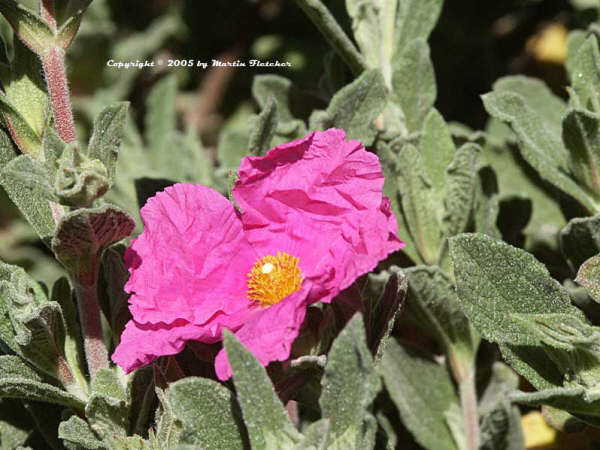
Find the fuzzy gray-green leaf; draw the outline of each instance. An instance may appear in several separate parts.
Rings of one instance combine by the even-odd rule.
[[[546,268],[531,255],[524,251],[485,235],[475,234],[464,234],[451,239],[450,248],[459,298],[466,314],[482,336],[491,341],[521,345],[536,345],[537,339],[527,333],[510,318],[510,314],[563,313],[582,318],[581,312],[572,305],[568,292],[555,280],[551,278]]]
[[[225,387],[209,379],[197,378],[186,378],[170,385],[170,396],[174,414],[183,423],[184,427],[181,436],[181,443],[197,445],[206,450],[236,450],[244,447],[244,432],[241,423],[241,414],[231,391]]]
[[[570,110],[567,114],[563,121],[563,141],[570,154],[570,165],[572,173],[579,183],[583,185],[596,196],[600,196],[600,175],[598,171],[600,160],[600,116],[585,110]]]
[[[425,119],[420,147],[421,156],[425,170],[432,186],[432,195],[435,202],[435,206],[434,210],[440,222],[443,218],[444,212],[444,199],[446,198],[447,184],[447,171],[455,156],[456,149],[447,125],[440,113],[436,110],[432,109]]]
[[[252,448],[265,448],[270,441],[274,439],[284,445],[292,445],[298,443],[300,439],[300,434],[295,428],[281,403],[265,370],[250,352],[230,333],[225,333],[225,347],[233,372],[233,377],[239,403],[241,408]]]
[[[48,200],[47,174],[44,168],[25,155],[23,155],[12,160],[0,170],[0,183],[12,201],[16,205],[44,242],[48,243],[54,233],[56,227],[51,206]],[[36,171],[28,171],[33,167]]]
[[[589,195],[568,175],[569,165],[569,157],[560,137],[560,128],[552,125],[545,120],[541,112],[532,106],[527,98],[512,90],[497,89],[483,96],[484,105],[490,115],[509,124],[519,138],[522,157],[539,173],[542,178],[574,198],[590,211],[596,210],[597,206],[593,198]]]
[[[258,115],[254,124],[254,128],[250,136],[248,148],[248,153],[255,156],[263,156],[270,149],[270,145],[276,131],[279,120],[278,104],[273,97],[266,104],[262,112]]]
[[[413,145],[409,144],[401,148],[398,154],[401,163],[398,164],[398,188],[400,193],[403,212],[408,228],[421,256],[427,264],[436,264],[440,252],[442,237],[441,223],[436,219],[435,199],[432,189],[432,183],[427,174],[420,152]]]
[[[575,273],[583,263],[590,258],[600,253],[600,214],[592,217],[576,218],[571,220],[566,227],[561,230],[560,235],[560,247],[561,251],[569,263]]]
[[[600,254],[591,258],[581,265],[577,274],[575,281],[586,288],[586,290],[592,299],[593,299],[600,304]]]
[[[57,404],[72,408],[76,410],[82,411],[84,406],[82,400],[55,386],[45,383],[39,375],[18,357],[14,356],[0,356],[0,398],[12,398],[44,402]]]
[[[62,422],[59,427],[58,432],[59,438],[83,448],[93,450],[104,450],[108,448],[92,430],[84,420],[74,414],[67,420]]]
[[[395,43],[398,48],[404,48],[411,42],[416,39],[420,39],[427,40],[437,21],[441,12],[444,0],[400,0],[396,17]]]
[[[445,450],[458,449],[447,425],[445,413],[458,406],[458,400],[452,382],[446,369],[441,365],[413,354],[392,339],[387,347],[382,361],[381,370],[385,384],[405,426],[409,429],[419,444],[428,449],[435,450]]]
[[[446,188],[444,226],[446,236],[452,236],[465,231],[470,220],[475,197],[477,177],[478,161],[480,150],[478,145],[468,143],[458,149],[451,164],[447,167],[446,174]]]
[[[52,242],[52,248],[60,262],[70,271],[78,282],[89,285],[93,282],[102,252],[111,245],[127,237],[134,230],[135,222],[127,213],[112,205],[106,205],[96,209],[90,210],[85,209],[77,210],[64,216],[60,223],[56,234]]]
[[[104,109],[97,118],[94,124],[93,133],[88,146],[88,158],[100,160],[108,170],[108,174],[111,182],[115,175],[117,158],[124,132],[129,104],[124,102],[120,102],[109,106]]]
[[[370,70],[365,72],[353,82],[342,89],[335,95],[325,113],[315,122],[311,117],[311,126],[325,129],[333,127],[345,129],[348,138],[359,140],[363,145],[368,146],[372,144],[377,133],[374,123],[376,118],[385,109],[387,94],[382,74],[379,70]]]
[[[420,325],[427,331],[431,330],[440,343],[453,358],[466,358],[467,363],[472,362],[479,343],[479,338],[464,314],[459,300],[450,279],[437,267],[416,266],[405,270],[409,285],[409,295],[408,306],[413,315],[417,318]]]
[[[595,34],[590,34],[579,47],[576,52],[571,69],[571,76],[572,86],[582,107],[600,114],[600,53],[598,47],[598,41]]]
[[[420,131],[424,120],[432,107],[437,96],[437,90],[434,71],[430,56],[429,46],[424,39],[420,38],[410,41],[401,51],[397,50],[392,61],[393,67],[392,84],[394,101],[402,108],[408,131],[413,132]]]
[[[357,314],[350,321],[334,342],[328,356],[328,360],[321,383],[323,390],[319,401],[323,416],[331,420],[331,438],[335,439],[344,435],[349,429],[362,430],[367,420],[368,409],[381,387],[381,383],[375,369],[371,354],[366,344],[366,335],[361,315]],[[360,433],[356,437],[357,448],[361,448],[361,443],[364,438]]]

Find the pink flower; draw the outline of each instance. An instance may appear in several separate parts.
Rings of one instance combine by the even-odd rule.
[[[358,141],[346,141],[343,129],[311,133],[306,138],[276,147],[263,157],[247,157],[242,161],[233,194],[242,214],[227,199],[208,187],[197,185],[177,184],[151,198],[140,211],[146,228],[125,254],[130,276],[125,289],[131,293],[130,308],[133,318],[127,325],[112,359],[128,372],[150,363],[160,356],[179,353],[189,339],[209,343],[219,342],[226,327],[264,364],[288,359],[309,305],[316,302],[328,302],[362,275],[374,269],[378,262],[405,245],[397,238],[397,223],[387,198],[382,197],[383,175],[377,156],[366,151]],[[214,362],[219,379],[228,379],[232,374],[225,352],[221,350]]]

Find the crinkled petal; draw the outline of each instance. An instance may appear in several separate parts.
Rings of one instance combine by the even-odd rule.
[[[176,184],[150,199],[141,211],[145,227],[143,232],[127,251],[126,260],[131,276],[125,288],[131,294],[130,307],[134,320],[138,323],[169,323],[182,319],[192,324],[203,325],[218,313],[230,315],[251,306],[246,298],[247,276],[257,256],[245,237],[239,216],[232,203],[212,189],[201,185]]]
[[[189,340],[199,340],[203,342],[214,342],[219,339],[204,328],[194,325],[182,320],[167,325],[163,324],[149,324],[143,325],[131,320],[127,324],[121,336],[120,342],[112,356],[112,360],[127,373],[151,363],[161,356],[176,354],[183,350],[185,343]]]
[[[276,147],[263,157],[247,157],[242,161],[233,195],[243,211],[242,218],[247,237],[259,254],[275,254],[279,249],[300,258],[300,266],[305,277],[315,285],[311,295],[311,301],[329,301],[357,278],[375,268],[378,262],[389,254],[402,248],[404,244],[399,240],[396,220],[389,207],[389,200],[381,195],[384,181],[382,170],[377,155],[367,152],[358,141],[346,141],[344,131],[333,129],[323,132],[315,132],[304,139]]]
[[[298,334],[305,317],[307,305],[306,301],[308,290],[311,288],[307,285],[300,290],[274,305],[266,309],[256,311],[235,334],[238,339],[259,361],[264,366],[275,361],[284,361],[289,358],[292,345]],[[223,348],[217,356],[215,362],[216,375],[222,380],[230,379],[232,372],[225,350]]]

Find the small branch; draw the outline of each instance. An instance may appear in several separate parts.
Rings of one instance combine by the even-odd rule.
[[[473,369],[467,375],[459,381],[459,392],[463,414],[466,436],[467,450],[478,450],[480,438],[479,433],[479,416],[475,380],[475,373]]]
[[[54,0],[40,0],[40,14],[42,18],[46,21],[55,34],[57,33],[57,23],[55,15],[55,9]]]
[[[97,284],[89,285],[83,285],[74,280],[75,291],[77,296],[80,320],[81,322],[85,353],[90,376],[93,378],[100,369],[109,367],[108,360],[108,353],[104,342],[100,311],[100,307],[97,292]]]
[[[54,47],[45,54],[41,56],[42,64],[44,71],[55,121],[55,125],[59,136],[67,143],[76,142],[76,137],[75,128],[71,104],[65,64],[65,54],[64,50],[58,47]]]
[[[360,75],[367,67],[363,57],[352,42],[345,33],[327,7],[319,0],[296,0],[296,2],[331,45],[356,76]]]

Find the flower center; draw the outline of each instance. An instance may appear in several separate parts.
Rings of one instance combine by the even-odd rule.
[[[276,304],[289,295],[299,290],[302,283],[302,278],[301,271],[298,265],[299,259],[284,252],[278,252],[277,256],[269,255],[257,260],[248,276],[248,299],[259,302],[270,306]]]

